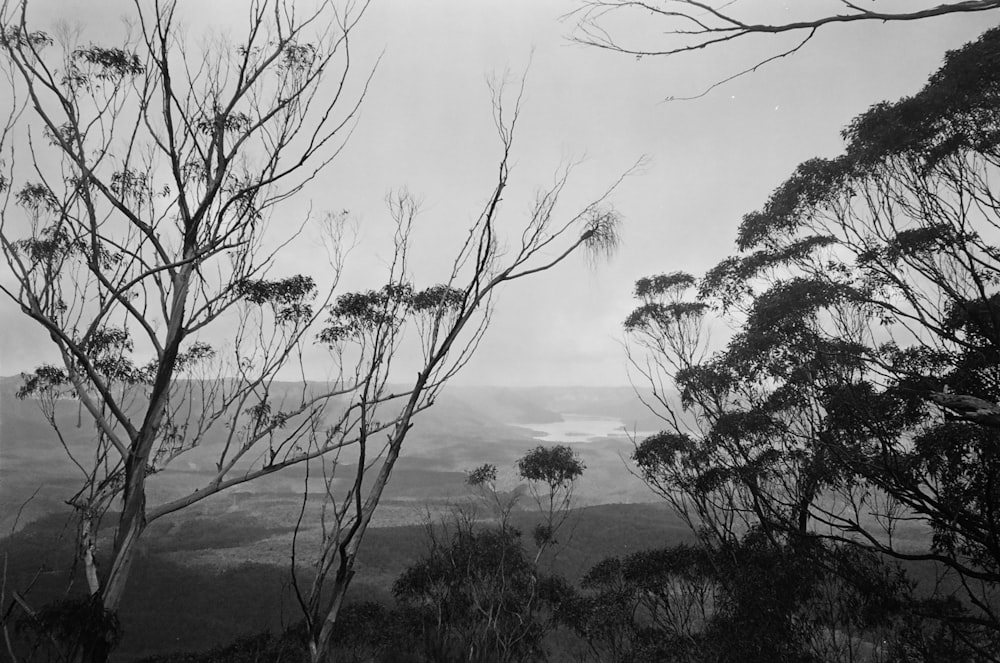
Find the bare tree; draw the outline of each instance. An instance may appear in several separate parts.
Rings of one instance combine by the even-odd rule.
[[[320,2],[308,13],[283,0],[252,2],[242,44],[217,36],[196,49],[183,40],[176,4],[135,2],[135,21],[118,47],[82,44],[78,33],[65,29],[53,35],[31,29],[26,2],[3,3],[3,65],[11,98],[0,138],[4,162],[0,242],[11,276],[0,287],[48,336],[62,361],[27,374],[19,396],[35,398],[83,480],[71,503],[79,517],[78,548],[89,596],[71,607],[74,625],[58,643],[66,660],[104,661],[118,640],[116,615],[139,541],[150,522],[235,486],[301,463],[322,474],[328,497],[320,516],[321,541],[310,589],[297,585],[309,622],[314,658],[323,658],[363,539],[416,413],[431,405],[445,382],[469,360],[488,324],[495,292],[501,285],[553,268],[582,247],[606,252],[615,245],[618,215],[605,201],[617,182],[578,213],[559,221],[556,206],[572,169],[567,166],[539,196],[515,246],[505,246],[497,230],[519,108],[504,109],[502,85],[494,90],[496,125],[503,145],[497,180],[483,212],[469,229],[445,283],[417,291],[409,281],[409,231],[418,206],[406,192],[389,198],[397,233],[387,284],[378,290],[337,295],[346,214],[324,215],[330,260],[320,283],[312,275],[269,276],[274,257],[303,229],[301,224],[276,243],[265,230],[279,206],[298,194],[339,153],[371,78],[351,74],[350,37],[368,4]],[[154,477],[169,481],[168,465],[196,449],[210,456],[213,469],[198,488],[149,505],[146,488]],[[423,363],[412,383],[391,388],[395,356],[415,329]],[[66,399],[76,400],[94,423],[93,436],[81,446],[56,413]],[[304,352],[316,336],[330,351],[330,378],[322,384],[306,381]],[[113,509],[120,509],[109,552],[99,537],[100,521]],[[291,374],[299,378],[293,390],[278,383]],[[335,479],[345,475],[352,464],[345,491]]]
[[[755,71],[764,65],[796,53],[812,40],[819,30],[831,25],[869,21],[912,21],[960,13],[982,12],[1000,9],[1000,0],[964,0],[940,3],[922,2],[903,11],[883,11],[846,0],[823,2],[795,3],[796,18],[787,20],[789,6],[783,6],[780,19],[768,17],[766,8],[755,5],[749,8],[732,0],[705,2],[694,0],[582,0],[582,6],[566,17],[577,21],[572,39],[579,43],[637,57],[654,56],[670,56],[716,48],[730,43],[747,41],[755,37],[773,37],[778,44],[766,55],[733,74],[710,85],[700,93],[687,97],[670,97],[670,99],[694,99],[704,96],[720,85]],[[641,26],[652,26],[650,42],[645,41],[625,26]]]
[[[514,135],[521,107],[522,81],[513,103],[505,105],[505,84],[493,85],[494,118],[501,145],[501,156],[493,189],[452,262],[446,282],[418,291],[408,281],[406,261],[411,224],[418,210],[412,197],[404,193],[390,198],[389,207],[396,224],[396,250],[387,285],[378,290],[344,295],[336,300],[321,338],[340,356],[370,357],[357,364],[354,398],[345,409],[354,413],[349,424],[354,445],[317,463],[326,495],[321,509],[319,555],[309,564],[299,564],[298,542],[307,522],[308,493],[302,503],[293,551],[294,586],[306,619],[312,661],[325,660],[333,646],[334,627],[352,578],[359,548],[417,413],[431,406],[445,383],[467,364],[487,329],[499,287],[554,268],[581,249],[603,255],[617,246],[619,217],[607,199],[630,170],[577,212],[563,216],[558,204],[573,167],[563,167],[550,188],[539,191],[518,238],[508,246],[501,232],[502,200],[508,185]],[[423,365],[406,388],[391,389],[390,381],[396,349],[406,343],[406,331],[415,331]]]
[[[0,136],[2,154],[0,240],[8,271],[0,290],[43,330],[60,357],[59,365],[42,366],[26,377],[21,397],[36,396],[58,439],[80,471],[82,488],[70,501],[79,516],[79,552],[90,596],[78,606],[86,615],[60,654],[71,660],[104,661],[116,641],[116,616],[139,539],[150,522],[228,488],[327,452],[346,442],[340,436],[321,440],[309,436],[329,399],[356,388],[340,379],[323,388],[302,390],[278,409],[268,400],[272,383],[283,368],[296,366],[309,332],[331,300],[340,267],[337,239],[342,218],[330,216],[331,262],[323,288],[307,275],[267,279],[276,252],[298,233],[293,229],[277,247],[264,233],[273,214],[334,159],[353,123],[370,76],[353,81],[349,39],[367,4],[320,2],[307,11],[281,0],[248,3],[242,43],[218,35],[194,45],[184,40],[175,2],[137,2],[122,41],[114,47],[82,42],[80,32],[62,27],[53,34],[32,30],[26,1],[0,4],[6,117]],[[218,431],[214,473],[199,489],[157,504],[147,504],[147,483],[173,460],[203,443],[210,430]],[[84,447],[70,443],[55,416],[57,402],[67,397],[77,400],[94,424],[93,440]],[[111,506],[120,509],[107,563],[98,563],[98,524]],[[223,345],[209,345],[209,336],[235,328]]]

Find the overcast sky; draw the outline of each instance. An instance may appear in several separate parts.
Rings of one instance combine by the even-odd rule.
[[[383,200],[389,190],[405,186],[423,201],[412,270],[419,286],[436,282],[456,233],[463,232],[491,191],[500,145],[493,130],[487,76],[507,69],[528,74],[504,224],[513,230],[524,217],[534,189],[551,184],[553,173],[568,159],[583,159],[563,200],[562,211],[571,215],[643,154],[652,162],[618,190],[612,201],[625,218],[622,246],[610,262],[596,266],[576,257],[552,272],[510,286],[501,293],[494,320],[478,354],[459,380],[464,383],[522,385],[627,385],[626,362],[620,346],[622,321],[630,310],[632,283],[642,276],[681,269],[699,274],[730,252],[741,215],[758,207],[799,162],[814,156],[833,156],[841,150],[840,129],[869,105],[915,92],[938,66],[946,50],[961,46],[1000,21],[997,11],[908,23],[834,26],[821,31],[803,51],[721,87],[695,101],[663,101],[693,94],[748,65],[745,49],[719,49],[671,59],[633,58],[572,44],[566,39],[574,23],[559,18],[579,5],[573,1],[505,0],[374,0],[353,41],[359,72],[383,54],[355,131],[345,150],[296,210],[349,209],[358,220],[360,242],[349,263],[347,281],[352,287],[377,287],[388,250],[384,243],[387,221]],[[5,301],[1,303],[0,375],[12,375],[50,359],[37,329]],[[102,30],[127,11],[129,3],[113,0],[36,0],[31,4],[43,27],[57,19],[81,21],[86,40],[100,41]],[[222,24],[239,15],[241,1],[182,2],[191,33],[199,32],[201,22]],[[306,244],[285,253],[274,274],[291,273],[315,258]],[[788,4],[770,0],[738,4],[747,13],[759,5],[771,12]]]

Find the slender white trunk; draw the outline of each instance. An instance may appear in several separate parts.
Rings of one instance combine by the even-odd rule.
[[[101,588],[95,557],[96,541],[93,518],[89,515],[84,515],[81,522],[80,543],[80,549],[89,591],[91,595],[97,594]]]

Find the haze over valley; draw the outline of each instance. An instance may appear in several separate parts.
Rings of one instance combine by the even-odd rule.
[[[568,546],[559,566],[576,578],[604,556],[687,539],[689,532],[630,470],[631,436],[655,429],[658,420],[642,405],[632,388],[556,387],[515,388],[451,386],[433,407],[419,415],[407,440],[407,447],[374,519],[353,598],[389,600],[392,581],[427,548],[425,525],[452,518],[453,510],[473,502],[466,472],[487,462],[498,466],[500,487],[512,492],[525,489],[515,477],[514,461],[539,444],[569,444],[588,467],[577,486],[572,538],[589,544]],[[301,507],[305,467],[296,467],[229,490],[193,507],[155,522],[143,544],[139,586],[159,579],[162,602],[153,608],[134,595],[122,613],[127,635],[120,656],[150,655],[175,650],[178,644],[158,635],[176,631],[152,626],[164,618],[191,635],[184,648],[195,650],[226,644],[239,635],[282,628],[292,611],[286,578],[293,530]],[[0,434],[3,461],[0,472],[3,549],[12,556],[11,574],[33,574],[42,559],[46,570],[33,595],[44,595],[48,576],[52,588],[73,571],[74,514],[65,503],[80,487],[79,471],[61,447],[50,444],[53,432],[33,399],[16,399],[20,376],[0,379]],[[209,437],[203,446],[182,454],[148,484],[151,505],[197,488],[213,477],[213,452],[220,440]],[[233,619],[202,619],[185,604],[195,585],[208,585],[232,601]],[[78,403],[68,400],[59,404],[57,417],[71,451],[85,451],[89,438],[85,417],[78,428]],[[319,482],[314,481],[298,546],[304,551],[316,544]],[[534,508],[530,495],[521,495],[519,519],[529,528]],[[240,600],[236,595],[246,583],[256,587],[253,599]],[[354,467],[347,463],[338,470],[349,477]],[[214,614],[213,606],[206,603],[202,614]],[[104,524],[110,529],[114,519],[111,513]]]

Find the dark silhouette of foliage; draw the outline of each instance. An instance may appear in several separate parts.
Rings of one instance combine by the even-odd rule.
[[[87,597],[61,600],[47,605],[34,614],[21,616],[17,621],[16,630],[29,635],[34,651],[47,652],[49,659],[57,661],[73,661],[117,646],[121,638],[121,626],[116,614],[105,609],[98,597]]]
[[[552,490],[563,487],[573,482],[583,474],[585,466],[576,453],[568,445],[557,445],[549,447],[539,446],[529,452],[517,461],[518,474],[525,480],[543,482]]]
[[[576,482],[586,469],[578,454],[567,445],[556,445],[548,447],[539,445],[517,460],[516,466],[519,477],[528,481],[530,490],[544,516],[544,520],[535,526],[532,533],[537,549],[536,562],[547,547],[557,542],[555,537],[556,533],[564,523],[569,513],[569,508]]]
[[[806,538],[778,547],[761,532],[752,532],[741,540],[717,549],[698,544],[643,551],[620,558],[608,558],[595,565],[583,578],[580,591],[560,601],[556,617],[588,644],[590,661],[653,661],[699,663],[723,661],[841,661],[851,654],[844,641],[879,638],[876,650],[883,661],[904,653],[903,640],[888,642],[903,632],[898,623],[907,618],[912,629],[926,628],[926,624],[911,616],[911,605],[899,598],[908,594],[908,585],[900,570],[853,546],[826,546],[817,538]],[[842,630],[830,638],[829,626],[836,621]]]
[[[406,570],[393,584],[393,593],[402,606],[409,609],[417,620],[425,659],[429,661],[514,661],[541,659],[541,642],[546,630],[542,609],[544,599],[538,588],[543,579],[539,577],[520,540],[520,533],[513,529],[474,529],[470,526],[461,526],[445,544],[434,545],[428,555]]]
[[[632,363],[650,379],[667,429],[638,443],[633,457],[644,479],[682,513],[721,569],[722,599],[713,614],[714,641],[732,643],[742,658],[719,652],[720,660],[806,660],[838,650],[862,653],[841,634],[856,633],[879,655],[907,660],[907,639],[926,656],[956,642],[955,656],[994,661],[1000,634],[995,595],[1000,587],[1000,457],[1000,309],[1000,255],[996,247],[1000,216],[1000,67],[1000,28],[947,55],[945,65],[912,97],[876,105],[845,129],[844,155],[802,163],[759,210],[743,217],[733,254],[697,281],[685,275],[672,275],[669,288],[653,288],[659,277],[637,283],[637,309],[624,323],[634,347],[646,352]],[[882,568],[885,559],[924,564],[938,577],[912,593],[907,582]],[[717,314],[737,327],[723,347],[711,344],[706,328]],[[884,600],[860,590],[865,578],[884,593]],[[823,593],[841,586],[836,602]]]

